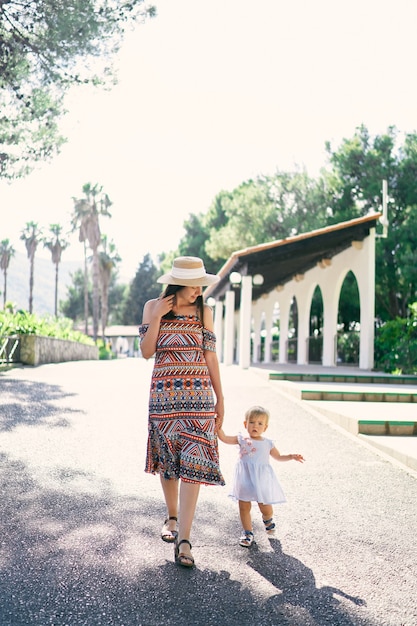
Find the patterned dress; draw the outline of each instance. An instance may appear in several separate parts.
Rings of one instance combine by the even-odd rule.
[[[214,399],[211,381],[204,355],[205,350],[215,351],[215,335],[203,327],[197,316],[177,316],[172,319],[162,319],[158,337],[150,391],[147,453],[145,471],[154,474],[163,474],[166,479],[175,478],[194,483],[225,485],[220,471],[217,441],[217,437],[214,432],[215,426]],[[145,324],[139,327],[139,335],[142,340],[149,326]]]

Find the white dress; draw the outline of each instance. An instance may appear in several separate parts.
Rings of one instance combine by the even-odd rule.
[[[273,504],[282,503],[286,501],[284,493],[269,462],[270,452],[275,443],[272,440],[264,438],[261,440],[254,440],[247,436],[245,437],[240,434],[238,435],[239,451],[239,458],[235,467],[232,487],[229,496],[235,500],[240,500],[248,502],[256,502],[266,504]]]

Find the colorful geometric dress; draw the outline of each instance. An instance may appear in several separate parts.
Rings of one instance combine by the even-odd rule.
[[[283,503],[287,500],[269,461],[270,457],[270,451],[275,444],[271,439],[254,440],[248,436],[238,435],[239,453],[239,457],[234,470],[233,482],[229,496],[235,500],[241,500],[247,502],[256,502],[266,504],[272,504]]]
[[[145,471],[154,474],[162,474],[167,479],[173,478],[195,483],[225,485],[220,471],[217,438],[214,431],[215,427],[214,397],[209,373],[204,354],[205,350],[215,351],[215,334],[204,328],[198,317],[193,315],[161,320],[150,388],[148,438]],[[139,336],[142,341],[149,326],[145,324],[139,327]]]

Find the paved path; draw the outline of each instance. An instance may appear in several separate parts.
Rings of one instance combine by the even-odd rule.
[[[158,538],[164,511],[158,479],[143,472],[146,436],[147,400],[151,364],[141,359],[122,359],[111,362],[82,362],[17,369],[0,376],[0,524],[0,626],[218,626],[417,626],[416,532],[417,524],[417,476],[301,403],[283,394],[262,370],[222,367],[227,412],[225,431],[234,434],[240,429],[244,411],[251,405],[261,403],[271,410],[272,420],[269,432],[282,452],[302,452],[307,463],[274,463],[289,502],[276,508],[277,533],[273,539],[265,535],[258,510],[252,510],[257,544],[249,550],[237,546],[240,529],[237,508],[227,497],[227,488],[203,487],[195,522],[193,540],[197,569],[191,572],[174,566],[172,548]],[[234,447],[219,444],[224,477],[230,482],[235,456]]]

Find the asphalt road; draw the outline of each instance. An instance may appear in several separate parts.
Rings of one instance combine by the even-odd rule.
[[[158,538],[165,513],[158,478],[143,473],[147,426],[147,398],[152,364],[141,359],[68,363],[18,369],[0,375],[0,626],[247,626],[417,626],[417,476],[283,394],[258,370],[221,366],[226,399],[225,432],[235,434],[241,429],[244,411],[253,404],[264,404],[272,414],[269,434],[282,452],[301,452],[307,459],[305,464],[272,462],[289,502],[274,508],[278,530],[272,539],[265,534],[258,509],[253,509],[256,544],[249,550],[238,546],[240,528],[237,507],[227,496],[227,487],[202,487],[192,538],[197,568],[189,571],[173,564],[173,548]],[[220,444],[221,464],[226,481],[230,483],[236,452],[234,447]]]

